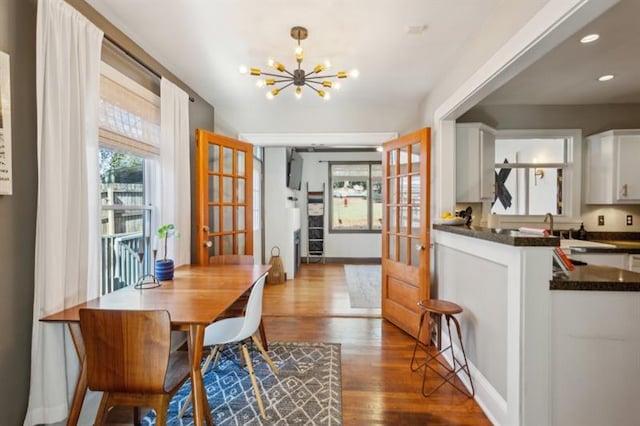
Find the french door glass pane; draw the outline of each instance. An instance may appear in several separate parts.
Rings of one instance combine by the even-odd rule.
[[[240,150],[236,151],[237,159],[237,172],[236,174],[240,176],[245,176],[245,155],[244,151],[238,151]]]
[[[233,177],[224,176],[222,177],[223,181],[223,202],[232,202],[233,198]]]
[[[245,179],[241,178],[237,178],[239,179],[236,179],[237,183],[237,188],[236,192],[237,196],[237,202],[240,203],[244,203],[245,201]]]
[[[225,232],[229,232],[233,231],[233,206],[223,206],[223,227],[222,231]]]
[[[221,249],[222,253],[220,254],[233,254],[233,235],[223,235],[222,238],[222,247]]]
[[[219,169],[220,153],[220,146],[218,145],[213,144],[209,144],[208,150],[209,150],[208,156],[209,162],[209,170],[212,171],[216,171]]]
[[[418,142],[417,144],[413,144],[411,147],[411,172],[419,172],[420,168],[420,145]]]
[[[208,193],[209,201],[215,202],[219,202],[219,176],[215,175],[209,175],[208,179],[209,181],[208,189]]]
[[[421,179],[419,175],[413,175],[410,177],[411,183],[411,201],[409,201],[413,204],[420,204]]]
[[[226,174],[232,174],[233,172],[233,148],[223,147],[223,172]]]
[[[209,232],[211,233],[215,233],[220,232],[219,217],[219,206],[209,206]]]
[[[237,209],[237,228],[235,228],[239,231],[241,231],[245,230],[245,208],[242,206],[238,206]]]
[[[401,237],[399,238],[398,247],[399,254],[398,261],[401,263],[407,263],[407,241],[408,241],[406,237]]]
[[[410,249],[411,247],[410,256],[410,263],[412,266],[419,267],[420,259],[420,252],[418,247],[422,244],[418,238],[411,238]]]
[[[245,253],[245,248],[246,234],[244,233],[238,233],[237,236],[237,242],[238,248],[237,246],[237,251],[240,255]]]

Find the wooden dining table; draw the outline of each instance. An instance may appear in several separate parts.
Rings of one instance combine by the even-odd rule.
[[[68,419],[66,425],[76,425],[78,420],[87,389],[87,371],[85,350],[79,323],[79,312],[82,308],[129,310],[167,310],[171,318],[172,329],[188,331],[188,345],[191,368],[190,374],[192,386],[194,423],[199,426],[206,422],[213,425],[211,414],[204,388],[200,368],[203,351],[204,328],[216,319],[263,276],[268,273],[271,265],[185,265],[176,269],[174,279],[163,283],[157,288],[142,289],[124,288],[100,297],[43,317],[40,321],[54,323],[66,323],[70,331],[80,363],[80,371]]]

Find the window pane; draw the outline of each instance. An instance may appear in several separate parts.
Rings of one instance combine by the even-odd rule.
[[[223,178],[222,176],[223,182],[223,202],[232,202],[233,198],[233,178],[231,177],[224,176]]]
[[[222,231],[224,232],[228,232],[233,231],[233,207],[231,206],[224,206],[223,209],[223,227]]]
[[[123,287],[133,285],[143,275],[149,272],[152,259],[151,250],[150,211],[141,207],[146,203],[144,179],[145,160],[138,156],[101,147],[99,154],[101,189],[101,203],[103,207],[101,214],[101,294],[105,294]],[[159,251],[158,256],[165,255]]]
[[[417,238],[412,238],[410,244],[411,249],[410,254],[410,264],[415,267],[419,267],[420,255],[420,251],[418,247],[421,245],[420,240]]]
[[[237,175],[241,176],[245,176],[245,155],[244,151],[242,151],[238,150],[237,152],[236,150],[237,160]]]
[[[506,160],[510,163],[565,163],[565,138],[544,139],[538,138],[531,138],[529,139],[496,139],[495,144],[495,153],[496,163],[502,163]]]
[[[245,230],[245,208],[241,206],[237,207],[237,228],[235,228],[239,231]]]
[[[238,233],[237,236],[237,243],[238,247],[237,248],[237,252],[240,254],[245,254],[246,250],[245,243],[246,238],[246,234],[244,233]]]
[[[236,179],[237,185],[236,191],[237,197],[237,202],[240,203],[244,203],[245,201],[245,179],[241,178]]]
[[[219,202],[219,176],[217,175],[209,175],[208,193],[209,201],[215,202]]]
[[[333,228],[338,229],[369,229],[369,199],[368,195],[369,185],[369,164],[331,164]]]
[[[209,209],[209,232],[211,233],[215,233],[220,232],[219,215],[219,206],[210,206]]]
[[[233,254],[233,235],[223,235],[222,238],[222,243],[221,254]]]
[[[223,147],[223,168],[224,168],[223,172],[229,174],[233,173],[233,148]]]
[[[219,145],[211,144],[210,144],[208,148],[209,154],[208,152],[209,162],[209,171],[219,171],[220,147]]]
[[[549,212],[556,214],[562,214],[562,208],[561,191],[562,183],[561,174],[557,174],[560,169],[550,168],[538,168],[534,169],[528,169],[529,177],[529,215],[543,215]]]

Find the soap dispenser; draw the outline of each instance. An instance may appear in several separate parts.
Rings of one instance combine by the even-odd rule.
[[[577,238],[581,240],[587,240],[587,232],[585,228],[583,223],[581,223],[581,225],[578,231],[578,236]]]

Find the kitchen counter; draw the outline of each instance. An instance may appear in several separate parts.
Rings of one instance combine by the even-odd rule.
[[[617,268],[593,265],[588,265],[584,266],[576,266],[575,270],[567,273],[558,273],[550,282],[550,290],[573,290],[596,291],[640,291],[640,273],[637,273]]]
[[[433,225],[433,229],[461,235],[468,237],[519,247],[555,247],[560,245],[560,239],[557,237],[548,237],[522,233],[517,230],[509,229],[496,229],[476,226],[454,225]]]
[[[634,240],[587,240],[611,245],[616,247],[581,247],[577,246],[571,247],[571,251],[577,253],[621,253],[640,254],[640,241]]]

